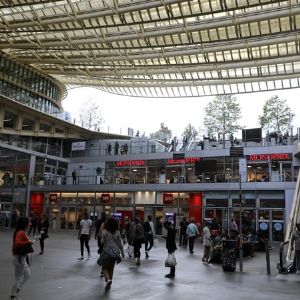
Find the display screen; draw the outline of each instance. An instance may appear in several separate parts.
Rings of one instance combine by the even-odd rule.
[[[195,175],[199,175],[203,173],[213,173],[217,172],[217,160],[201,160],[195,163]]]
[[[260,128],[255,128],[253,129],[243,129],[242,132],[242,141],[245,142],[261,142],[262,136],[262,129]]]

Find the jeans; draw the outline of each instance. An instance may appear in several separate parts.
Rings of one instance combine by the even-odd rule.
[[[300,271],[300,250],[295,250],[296,265],[296,270],[299,271]]]
[[[80,237],[80,243],[81,255],[83,258],[84,251],[83,253],[84,249],[84,244],[87,250],[88,254],[90,254],[89,241],[89,235],[85,234],[81,234]]]
[[[145,252],[149,252],[152,249],[154,241],[153,241],[154,239],[152,234],[145,234]],[[149,248],[148,246],[149,244]]]
[[[189,251],[192,252],[193,252],[194,246],[195,236],[190,236],[189,239]]]
[[[13,263],[15,267],[15,280],[13,286],[11,290],[11,295],[13,296],[17,295],[16,294],[21,288],[24,284],[29,278],[30,276],[30,272],[29,267],[26,261],[26,256],[20,256],[16,255],[15,254]]]
[[[186,246],[187,244],[187,240],[186,233],[184,232],[180,232],[180,241],[179,245],[182,246]]]

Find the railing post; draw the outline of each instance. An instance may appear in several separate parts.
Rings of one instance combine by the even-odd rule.
[[[265,239],[265,247],[266,257],[267,273],[269,275],[271,274],[270,267],[270,253],[269,240],[267,239]]]

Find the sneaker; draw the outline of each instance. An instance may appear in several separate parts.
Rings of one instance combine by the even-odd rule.
[[[112,281],[113,280],[108,280],[105,287],[105,291],[107,291],[111,289]]]
[[[82,256],[80,257],[76,260],[80,260],[80,261],[84,259],[84,257]]]
[[[39,255],[43,255],[43,251],[41,251],[40,250]]]
[[[165,278],[168,278],[173,279],[175,276],[175,274],[167,274],[166,273]]]
[[[147,260],[149,257],[148,251],[145,252],[146,258]]]

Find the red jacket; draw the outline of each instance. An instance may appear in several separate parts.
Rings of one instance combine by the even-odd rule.
[[[26,231],[21,230],[19,231],[18,231],[15,237],[14,243],[13,244],[12,251],[13,255],[16,255],[16,247],[19,247],[27,244],[31,244],[31,242],[28,238],[25,232]]]

